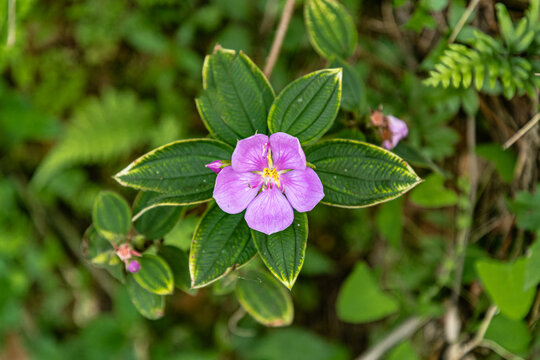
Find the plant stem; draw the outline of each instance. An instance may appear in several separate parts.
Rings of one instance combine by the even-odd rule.
[[[505,150],[507,149],[515,143],[520,138],[537,124],[540,120],[540,113],[538,113],[530,120],[520,129],[509,139],[504,143],[503,148]]]
[[[264,72],[265,76],[269,79],[279,55],[285,35],[286,33],[294,10],[295,0],[287,0],[286,4],[285,4],[278,28],[272,45],[270,53],[268,57],[264,68]]]

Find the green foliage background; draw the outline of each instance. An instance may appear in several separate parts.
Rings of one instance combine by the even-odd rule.
[[[277,93],[297,77],[327,67],[344,67],[343,103],[330,136],[381,143],[369,123],[369,109],[379,108],[408,122],[410,137],[393,151],[408,161],[426,181],[406,197],[368,209],[337,209],[319,205],[309,216],[310,231],[304,267],[293,289],[294,321],[290,328],[266,329],[238,311],[238,304],[229,292],[236,275],[223,278],[211,289],[176,293],[167,300],[166,316],[153,322],[141,317],[131,302],[127,288],[84,260],[80,242],[92,216],[92,206],[101,189],[114,190],[132,201],[137,193],[119,187],[111,177],[137,156],[174,140],[206,136],[194,99],[201,95],[203,59],[216,45],[245,52],[262,69],[283,7],[283,0],[17,0],[14,26],[10,27],[9,0],[0,5],[0,359],[349,359],[362,353],[410,316],[420,317],[427,325],[385,355],[387,359],[433,358],[443,353],[450,342],[444,329],[460,259],[465,259],[458,305],[463,338],[474,335],[491,303],[501,309],[487,329],[484,346],[473,351],[477,358],[498,359],[509,354],[532,360],[540,356],[538,309],[540,202],[538,196],[540,142],[537,125],[513,147],[503,152],[501,145],[538,112],[539,19],[527,2],[513,1],[503,5],[480,5],[461,29],[453,46],[447,41],[466,9],[465,1],[395,1],[342,0],[359,33],[344,39],[343,54],[334,58],[310,43],[302,1],[298,1],[279,58],[270,80]],[[201,207],[191,207],[162,242],[188,250]],[[477,146],[467,146],[467,119],[473,117]],[[486,78],[479,76],[475,64],[490,58]],[[472,182],[468,166],[476,155],[479,170]],[[460,247],[463,231],[470,230],[468,246]],[[9,32],[15,29],[15,42],[8,45]]]

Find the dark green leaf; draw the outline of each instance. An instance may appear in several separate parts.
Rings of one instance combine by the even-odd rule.
[[[418,184],[421,180],[407,163],[394,154],[379,147],[366,143],[350,140],[336,139],[321,142],[306,149],[307,160],[315,166],[315,171],[321,180],[324,188],[325,197],[322,202],[331,205],[345,207],[365,207],[393,199],[403,194]]]
[[[165,304],[163,296],[149,292],[140,286],[134,278],[133,276],[128,276],[127,279],[126,285],[133,304],[140,314],[149,319],[154,320],[163,317]]]
[[[367,265],[363,262],[359,262],[355,267],[353,271],[347,278],[343,284],[339,292],[337,302],[337,313],[339,318],[344,321],[354,323],[362,323],[380,319],[398,310],[398,304],[394,299],[385,294],[380,290]]]
[[[123,269],[124,265],[116,254],[110,242],[99,234],[93,226],[90,226],[84,234],[82,251],[84,258],[95,266],[105,269],[114,277],[124,283],[124,273]]]
[[[540,182],[537,186],[536,192],[531,194],[530,192],[525,191],[518,193],[514,200],[509,202],[509,206],[511,210],[517,217],[517,223],[520,228],[533,231],[540,231]]]
[[[245,138],[257,133],[267,134],[267,115],[274,98],[273,90],[264,75],[250,59],[242,52],[237,52],[217,47],[213,54],[206,57],[203,68],[203,83],[204,93],[196,101],[200,115],[211,134],[215,137],[233,146],[236,145],[237,140]]]
[[[144,211],[156,198],[162,196],[162,194],[151,192],[142,192],[138,194],[133,205],[133,213],[142,215],[136,217],[133,224],[138,233],[145,235],[149,239],[157,239],[161,238],[171,230],[177,222],[181,215],[184,207],[176,206],[164,206],[154,207],[146,211]]]
[[[176,205],[188,205],[207,201],[211,199],[216,178],[216,174],[204,166],[214,160],[231,159],[233,149],[221,142],[210,139],[193,139],[191,140],[182,140],[165,145],[150,152],[136,160],[114,177],[120,184],[145,191],[153,191],[176,197]]]
[[[133,277],[141,287],[155,294],[162,295],[167,295],[173,293],[174,281],[172,272],[169,266],[161,257],[150,254],[144,254],[141,258],[137,258],[141,266],[140,271],[134,274]]]
[[[263,261],[275,277],[291,290],[301,269],[304,261],[305,254],[308,235],[308,223],[306,213],[299,213],[295,211],[293,223],[285,230],[269,235],[253,230],[252,231],[254,243]]]
[[[268,119],[268,125],[271,132],[284,132],[296,137],[304,144],[313,142],[320,138],[332,125],[339,110],[341,94],[342,69],[326,69],[307,74],[288,85],[278,96],[271,107]]]
[[[102,191],[98,196],[94,203],[92,216],[93,220],[93,224],[99,233],[113,244],[117,245],[122,242],[125,236],[129,231],[131,223],[131,211],[127,202],[120,196],[114,192],[106,191]]]
[[[167,262],[170,267],[174,277],[174,283],[177,288],[191,295],[195,294],[197,291],[191,289],[191,284],[189,268],[189,258],[187,254],[183,251],[177,247],[165,245],[161,247],[159,251],[159,255]]]
[[[204,286],[218,279],[227,273],[231,268],[239,266],[250,260],[256,253],[249,227],[244,219],[244,213],[234,214],[228,214],[222,211],[217,205],[213,205],[206,212],[201,219],[193,237],[190,254],[190,269],[192,284],[192,288],[196,288]]]
[[[294,315],[293,303],[290,295],[286,289],[272,276],[266,272],[258,270],[243,270],[242,277],[237,280],[236,292],[237,298],[243,308],[256,320],[262,324],[268,326],[287,326],[292,322]]]
[[[334,0],[306,0],[304,8],[304,12],[305,20],[311,42],[316,51],[322,56],[328,59],[335,57],[346,58],[353,54],[357,41],[357,34],[353,19],[342,4]]]
[[[508,183],[512,181],[514,177],[514,171],[517,159],[516,154],[510,150],[503,150],[501,146],[494,143],[488,144],[481,144],[476,147],[476,153],[483,158],[491,162],[495,167],[497,171],[503,180]]]
[[[403,216],[403,202],[402,198],[392,201],[381,205],[378,209],[376,219],[376,225],[381,236],[397,249],[401,247],[401,241],[403,230],[403,225],[404,221]]]
[[[339,58],[332,61],[330,67],[343,68],[343,75],[342,94],[341,105],[343,109],[350,111],[362,112],[364,110],[365,102],[365,89],[364,84],[355,68]]]

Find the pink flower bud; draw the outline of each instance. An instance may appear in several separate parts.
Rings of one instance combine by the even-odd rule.
[[[140,263],[136,260],[132,260],[129,264],[127,268],[127,270],[131,273],[135,273],[139,272],[141,267]]]
[[[205,165],[205,166],[217,174],[218,173],[220,172],[224,164],[223,164],[221,160],[217,160]]]

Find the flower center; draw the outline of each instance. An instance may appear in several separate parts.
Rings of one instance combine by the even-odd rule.
[[[276,169],[277,168],[269,167],[265,167],[263,173],[262,177],[263,176],[266,187],[271,187],[271,184],[275,183],[279,187],[280,187],[279,180],[279,175]]]

